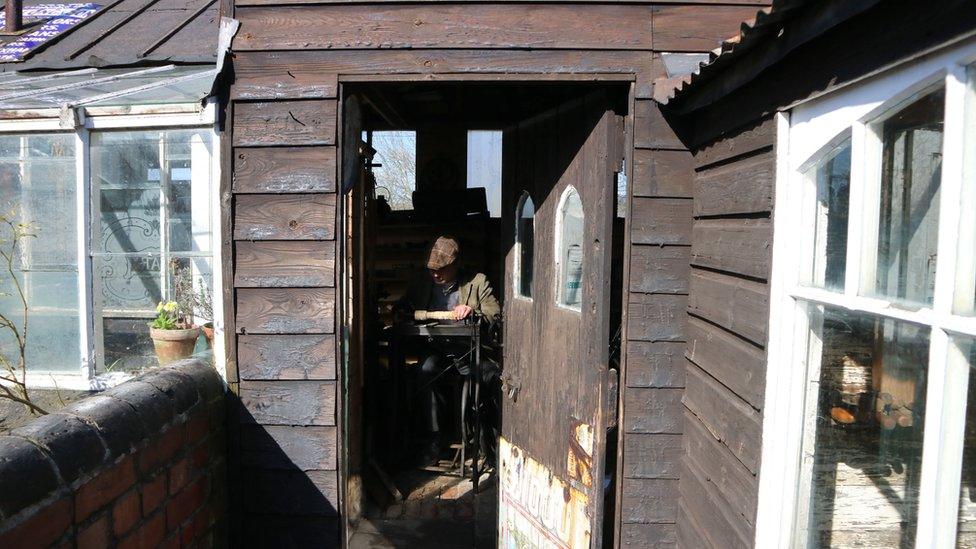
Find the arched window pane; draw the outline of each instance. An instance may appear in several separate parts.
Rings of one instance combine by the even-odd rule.
[[[559,211],[559,243],[557,261],[557,271],[559,275],[558,296],[558,304],[575,309],[580,309],[582,288],[583,264],[583,242],[584,224],[582,203],[577,191],[570,186],[564,194]]]
[[[517,256],[516,287],[518,294],[523,297],[532,298],[533,265],[534,257],[534,221],[535,209],[533,201],[527,193],[523,193],[517,213],[516,237],[517,241]]]

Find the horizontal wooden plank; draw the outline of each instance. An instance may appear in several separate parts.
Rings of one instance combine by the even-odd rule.
[[[701,527],[698,533],[708,541],[704,547],[730,549],[751,549],[754,543],[751,525],[746,524],[744,520],[736,520],[734,513],[724,506],[721,498],[714,486],[709,484],[707,473],[700,471],[687,459],[681,472],[680,488],[682,510],[692,517]]]
[[[766,355],[761,349],[717,327],[694,317],[690,317],[687,326],[687,357],[710,375],[730,389],[754,408],[761,410],[763,406],[766,370]]]
[[[383,74],[394,75],[417,74],[470,74],[475,73],[517,75],[552,74],[623,73],[636,74],[635,97],[650,98],[653,92],[653,80],[662,74],[663,66],[658,68],[653,65],[651,56],[642,51],[577,50],[403,50],[376,49],[372,50],[306,50],[282,52],[235,51],[235,75],[239,78],[264,78],[263,73],[278,74],[295,69],[307,73],[354,75],[359,74]]]
[[[774,118],[772,117],[756,122],[752,127],[741,129],[729,137],[717,140],[699,147],[694,151],[695,163],[696,167],[700,169],[707,166],[726,161],[762,150],[771,149],[775,142],[776,127]]]
[[[304,70],[302,66],[296,66],[289,70],[279,66],[276,70],[239,73],[235,71],[235,80],[231,87],[231,98],[235,100],[263,100],[316,98],[321,99],[338,97],[338,74]]]
[[[234,51],[323,49],[514,48],[651,50],[651,7],[643,5],[479,4],[416,4],[372,6],[367,9],[360,5],[325,5],[249,7],[238,4],[234,17],[242,23],[233,43]]]
[[[626,524],[631,523],[674,523],[677,518],[678,490],[678,481],[669,479],[622,479],[621,508],[621,522]]]
[[[235,287],[300,287],[335,286],[335,243],[331,241],[242,241],[235,244]]]
[[[446,3],[454,4],[477,3],[484,0],[372,0],[369,4],[392,4],[403,3],[440,5]],[[750,5],[755,6],[769,5],[769,0],[693,0],[694,4]],[[309,4],[311,0],[244,0],[238,5],[270,5]],[[313,0],[317,4],[362,4],[362,0]],[[688,4],[690,0],[656,0],[654,4]],[[566,0],[532,0],[535,4],[566,3]],[[495,3],[524,3],[525,0],[495,0]],[[618,0],[618,3],[647,3],[647,0]],[[600,0],[586,0],[592,3],[600,3]]]
[[[721,496],[722,505],[728,507],[737,514],[736,518],[754,525],[758,500],[758,478],[738,461],[725,446],[714,437],[694,415],[685,411],[685,432],[683,436],[683,451],[685,460],[693,462],[696,469],[706,474],[706,481],[714,486]]]
[[[729,330],[761,346],[765,347],[769,313],[769,286],[763,283],[714,272],[693,268],[690,281],[689,311]]]
[[[624,436],[624,464],[622,474],[624,478],[644,478],[675,479],[679,478],[680,464],[682,453],[682,435],[629,433]]]
[[[242,469],[241,474],[241,499],[245,512],[273,515],[301,515],[305,517],[324,516],[337,516],[339,505],[338,477],[336,471],[290,471],[255,469]]]
[[[756,473],[758,469],[761,446],[761,418],[759,413],[744,401],[689,361],[684,398],[685,405],[701,421],[714,437],[721,441],[751,472]]]
[[[685,365],[683,357],[687,345],[683,342],[673,342],[663,341],[653,342],[629,340],[626,344],[626,387],[680,388],[684,386],[685,372]]]
[[[693,158],[690,152],[683,150],[659,150],[637,149],[634,152],[633,196],[662,197],[692,197],[694,173],[693,166]]]
[[[626,433],[680,434],[682,427],[682,407],[681,402],[683,390],[666,388],[628,388],[625,393],[623,426]]]
[[[297,469],[304,471],[313,470],[337,470],[337,428],[332,426],[296,426],[248,425],[241,428],[241,464],[245,467],[292,470]]]
[[[289,193],[334,192],[336,188],[336,147],[330,146],[312,147],[238,147],[234,149],[233,193]]]
[[[675,525],[666,523],[652,524],[625,523],[620,526],[620,546],[629,548],[652,549],[671,549],[675,546],[677,538]]]
[[[336,100],[294,100],[296,101],[236,102],[233,113],[234,120],[233,143],[234,147],[245,146],[335,145],[336,141],[337,105]]]
[[[242,380],[334,380],[336,376],[335,335],[238,335],[237,361]]]
[[[336,194],[239,195],[235,197],[234,220],[235,224],[234,237],[239,240],[332,240],[335,236]]]
[[[710,169],[698,172],[694,182],[694,216],[713,216],[760,213],[772,211],[775,173],[775,158],[771,151]]]
[[[653,198],[633,197],[632,202],[631,235],[631,242],[637,244],[674,245],[691,245],[692,231],[692,200],[681,198]]]
[[[314,426],[336,426],[336,383],[332,381],[304,381],[244,381],[240,382],[241,418],[242,423],[255,423],[263,425]]]
[[[685,341],[684,331],[687,315],[687,296],[659,294],[640,294],[632,293],[628,295],[627,332],[628,341]]]
[[[685,146],[676,135],[662,113],[657,102],[650,100],[640,100],[635,102],[634,131],[634,148],[685,150]]]
[[[710,268],[757,278],[768,281],[772,247],[772,228],[770,220],[766,218],[758,219],[734,219],[696,220],[692,230],[692,265]]]
[[[644,293],[658,293],[687,294],[689,290],[690,264],[690,247],[682,246],[632,245],[631,250],[630,291]]]
[[[683,6],[657,6],[654,11],[653,19],[654,47],[655,51],[677,51],[690,52],[695,51],[708,52],[721,45],[723,41],[738,35],[741,23],[755,18],[757,9],[753,6],[708,6],[687,5]]]
[[[335,291],[329,288],[297,288],[293,289],[275,288],[243,288],[237,290],[237,329],[239,334],[290,334],[334,333]]]

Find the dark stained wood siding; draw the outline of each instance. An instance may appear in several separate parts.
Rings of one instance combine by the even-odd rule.
[[[626,369],[621,382],[622,428],[620,456],[619,543],[629,547],[669,547],[676,544],[684,382],[684,353],[689,302],[693,200],[692,157],[673,134],[653,101],[655,80],[667,77],[657,51],[708,51],[736,32],[741,21],[753,17],[762,0],[631,2],[385,2],[237,0],[233,15],[242,25],[233,42],[232,151],[224,168],[232,174],[236,343],[243,412],[242,498],[257,498],[244,504],[244,531],[259,531],[248,519],[298,540],[338,531],[338,522],[329,522],[340,510],[337,468],[342,466],[337,395],[335,295],[338,90],[343,77],[357,75],[484,75],[621,74],[634,76],[634,141],[630,230],[625,242],[631,259],[624,295]],[[270,455],[273,445],[298,468],[281,471],[282,455]],[[289,392],[311,399],[307,407],[297,408]],[[295,489],[295,501],[279,492]],[[750,300],[744,289],[739,299]]]
[[[677,531],[678,545],[690,548],[714,547],[719,548],[749,547],[753,545],[760,461],[762,410],[765,383],[769,288],[768,284],[772,247],[771,214],[775,172],[774,150],[774,121],[770,119],[695,150],[695,159],[690,289],[688,313],[684,410],[684,437],[679,487],[681,495]]]

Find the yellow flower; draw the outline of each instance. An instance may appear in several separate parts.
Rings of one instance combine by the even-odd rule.
[[[164,305],[163,309],[167,312],[172,313],[176,311],[178,306],[178,304],[177,303],[173,301],[169,301]]]
[[[156,312],[159,313],[163,311],[163,303],[161,302],[159,302],[156,307]]]

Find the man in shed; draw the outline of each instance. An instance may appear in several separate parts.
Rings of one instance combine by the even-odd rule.
[[[405,295],[398,303],[398,309],[403,312],[422,311],[451,311],[453,320],[457,322],[479,315],[491,323],[500,317],[500,306],[492,291],[489,281],[483,273],[471,273],[461,269],[458,263],[460,247],[456,239],[449,236],[439,236],[429,250],[426,263],[427,273],[415,279],[409,286]],[[441,430],[447,423],[444,418],[447,397],[438,383],[446,369],[453,367],[455,359],[464,356],[469,350],[469,341],[450,338],[432,338],[422,350],[417,382],[420,393],[419,409],[424,431],[421,461],[423,465],[437,464],[442,446]],[[459,364],[459,373],[467,375],[467,362],[462,360]]]

